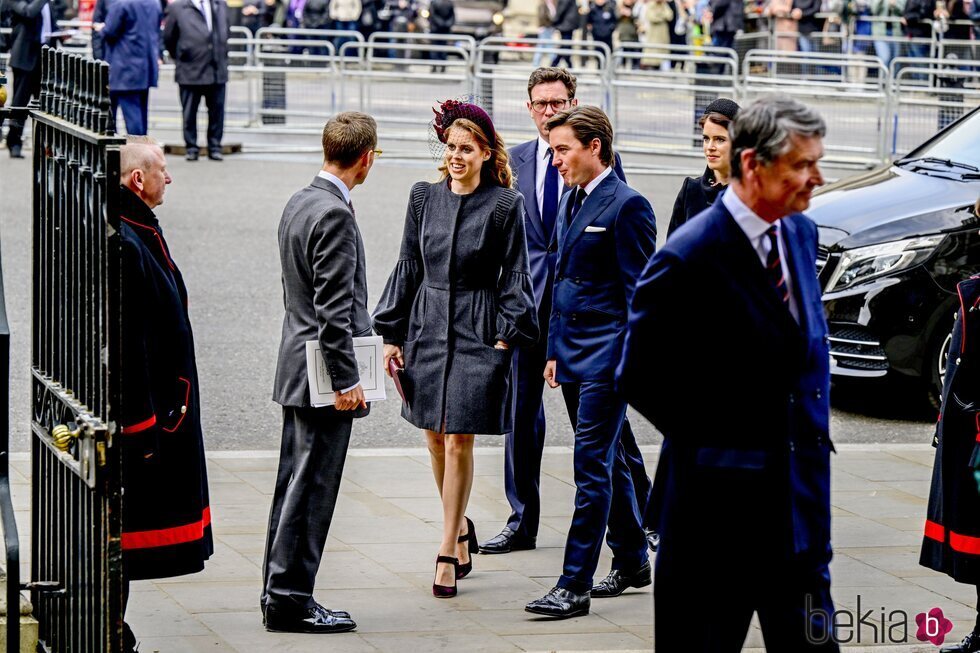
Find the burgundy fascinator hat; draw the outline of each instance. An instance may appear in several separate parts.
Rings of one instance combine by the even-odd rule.
[[[439,110],[433,109],[434,116],[433,127],[436,137],[440,143],[446,144],[447,132],[452,123],[458,119],[466,119],[472,121],[482,130],[488,141],[491,149],[496,147],[497,138],[493,123],[486,111],[476,104],[469,102],[457,100],[446,100],[440,104]]]

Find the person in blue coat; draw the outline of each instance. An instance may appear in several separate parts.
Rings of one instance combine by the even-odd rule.
[[[727,653],[741,650],[753,613],[757,612],[768,651],[839,651],[832,630],[834,609],[830,593],[830,473],[828,332],[815,267],[818,228],[804,214],[813,190],[824,183],[819,167],[826,124],[815,111],[789,98],[761,99],[741,111],[732,124],[732,183],[717,202],[674,232],[643,273],[633,297],[627,338],[618,373],[619,390],[665,436],[658,476],[665,486],[660,525],[662,540],[657,558],[654,603],[655,640],[659,650]],[[707,595],[715,608],[707,618],[695,608]]]
[[[653,208],[644,197],[621,181],[613,171],[613,131],[607,116],[598,107],[580,106],[554,116],[547,124],[556,167],[571,190],[558,207],[558,255],[544,377],[551,388],[560,387],[575,434],[575,509],[567,537],[562,576],[545,596],[526,605],[526,612],[564,619],[589,613],[592,598],[615,597],[630,587],[642,587],[652,583],[641,513],[621,440],[627,401],[615,390],[614,377],[625,338],[627,312],[638,278],[656,248],[656,226]],[[607,526],[609,544],[613,551],[612,571],[597,586],[592,583]]]
[[[527,110],[538,131],[538,137],[515,146],[508,151],[516,176],[516,188],[522,193],[526,212],[525,225],[531,274],[539,324],[547,325],[550,318],[555,267],[557,262],[556,220],[559,200],[568,190],[553,162],[548,139],[547,121],[562,111],[577,106],[575,76],[563,68],[539,67],[529,76]],[[517,348],[513,356],[514,386],[513,430],[505,436],[505,493],[512,511],[500,533],[480,545],[480,553],[501,554],[535,548],[540,516],[540,469],[547,425],[542,403],[548,334],[545,325],[533,346]],[[651,492],[651,484],[633,433],[627,419],[623,426],[621,438],[634,482],[636,495],[642,511]],[[614,172],[625,184],[626,178],[618,152],[614,158]],[[656,535],[651,527],[648,533],[651,549],[656,550]]]
[[[94,25],[102,40],[105,58],[110,65],[109,84],[113,120],[117,118],[117,111],[121,109],[126,125],[126,132],[130,135],[146,135],[148,125],[148,89],[157,86],[160,51],[160,27],[163,16],[159,0],[113,0],[108,6],[105,23]]]

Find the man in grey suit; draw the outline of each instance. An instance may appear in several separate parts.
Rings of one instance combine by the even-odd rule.
[[[351,631],[357,626],[346,611],[327,610],[313,599],[312,592],[336,502],[354,418],[368,415],[354,352],[353,337],[371,335],[371,320],[366,306],[367,292],[364,249],[349,191],[365,180],[375,159],[377,138],[375,120],[360,112],[340,113],[326,124],[323,131],[324,166],[312,183],[292,196],[284,210],[278,231],[285,311],[273,399],[283,406],[283,427],[280,460],[271,512],[264,566],[264,586],[261,602],[266,630],[277,632],[329,633]],[[318,339],[337,401],[334,407],[311,408],[307,378],[306,341]]]

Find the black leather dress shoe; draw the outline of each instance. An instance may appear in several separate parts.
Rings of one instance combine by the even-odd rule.
[[[629,587],[640,588],[645,587],[651,584],[651,564],[647,562],[634,572],[627,572],[617,569],[612,569],[605,579],[591,589],[591,598],[607,598],[619,596]]]
[[[188,161],[199,161],[199,152],[195,150],[188,150],[185,154],[185,159]]]
[[[536,548],[536,538],[532,537],[519,535],[508,527],[504,527],[502,531],[496,536],[485,542],[480,545],[480,553],[487,554],[502,554],[522,550],[532,550]]]
[[[223,161],[223,156],[220,151],[214,150],[216,151],[209,151],[208,158],[213,161]]]
[[[941,648],[939,653],[975,653],[980,652],[980,632],[975,631],[967,635],[959,644]]]
[[[267,631],[274,632],[313,633],[340,633],[352,631],[356,628],[356,624],[349,616],[342,617],[335,614],[318,605],[314,606],[303,612],[282,614],[278,609],[270,606],[265,609],[265,626]]]
[[[543,597],[527,604],[524,610],[530,613],[561,619],[585,615],[589,613],[591,603],[589,594],[578,594],[567,589],[558,587],[554,587]]]
[[[652,529],[645,529],[645,533],[648,545],[651,552],[656,553],[659,547],[660,541],[660,536],[657,532]]]

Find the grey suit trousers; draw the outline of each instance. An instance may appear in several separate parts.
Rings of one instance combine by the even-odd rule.
[[[313,606],[312,592],[335,507],[352,429],[353,413],[342,414],[331,408],[304,408],[284,406],[281,453],[269,525],[269,531],[263,568],[264,586],[261,603],[283,612],[297,612]]]

